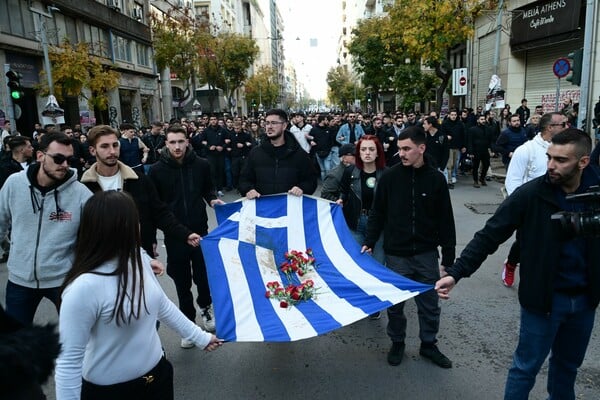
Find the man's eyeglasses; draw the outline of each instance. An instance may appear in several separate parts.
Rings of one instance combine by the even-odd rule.
[[[274,125],[274,126],[283,124],[286,122],[280,121],[264,121],[264,125],[267,126]]]
[[[567,122],[561,122],[563,123],[558,123],[550,124],[550,126],[560,126],[564,128],[567,126]]]
[[[66,160],[69,165],[70,165],[74,164],[77,160],[77,158],[73,156],[66,156],[62,154],[55,154],[43,153],[46,155],[52,158],[52,160],[58,165],[62,165]]]

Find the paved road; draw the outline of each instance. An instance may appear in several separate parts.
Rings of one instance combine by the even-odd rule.
[[[161,327],[160,334],[168,356],[174,365],[176,399],[272,399],[276,398],[303,399],[459,399],[464,400],[501,399],[507,371],[517,339],[519,310],[516,285],[511,289],[503,287],[500,280],[501,266],[510,245],[509,241],[496,252],[472,278],[463,280],[455,289],[450,300],[443,303],[439,346],[454,362],[454,368],[447,370],[440,369],[418,355],[418,338],[416,308],[410,299],[406,308],[409,321],[406,353],[403,363],[397,367],[390,367],[385,360],[390,342],[385,333],[386,316],[377,321],[364,320],[324,336],[298,342],[281,344],[253,343],[229,343],[215,353],[205,353],[198,349],[185,350],[179,348],[179,339],[167,327]],[[492,182],[488,188],[477,189],[470,186],[470,179],[462,177],[452,192],[457,229],[458,253],[490,215],[473,213],[464,203],[497,204],[501,202],[500,183]],[[579,399],[600,400],[600,324],[597,320],[589,349],[578,378],[576,390]],[[545,364],[532,394],[531,399],[544,399],[547,369]],[[56,313],[50,303],[44,303],[36,317],[37,323],[56,319]],[[171,298],[176,299],[173,286],[168,276],[160,280]],[[5,265],[0,265],[0,299],[4,300]],[[48,399],[54,399],[52,381],[47,387]],[[234,201],[233,195],[226,195],[225,201]],[[475,206],[483,211],[495,207]],[[163,247],[160,258],[166,255]]]

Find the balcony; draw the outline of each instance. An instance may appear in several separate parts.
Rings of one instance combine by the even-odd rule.
[[[52,5],[58,7],[62,13],[87,22],[93,22],[94,25],[109,29],[136,40],[147,44],[151,44],[151,34],[150,27],[129,16],[129,10],[121,10],[110,8],[104,3],[98,2],[94,0],[80,0],[76,1],[68,0],[53,0],[45,3]]]

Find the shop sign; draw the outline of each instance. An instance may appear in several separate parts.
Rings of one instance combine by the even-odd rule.
[[[512,19],[510,45],[513,46],[574,31],[579,28],[581,4],[581,0],[545,0],[534,2],[528,5],[512,10]]]

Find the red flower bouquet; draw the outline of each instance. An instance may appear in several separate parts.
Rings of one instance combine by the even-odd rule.
[[[314,297],[316,293],[316,289],[312,280],[308,279],[297,285],[292,282],[293,275],[297,275],[299,278],[314,270],[315,266],[315,261],[311,249],[307,249],[305,253],[294,250],[285,253],[286,261],[281,264],[279,268],[286,276],[288,283],[284,288],[278,281],[268,282],[266,286],[267,290],[265,296],[270,299],[278,300],[281,308],[286,308],[308,300]]]

